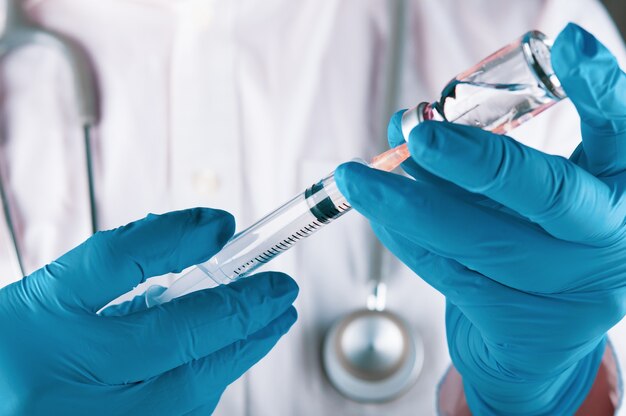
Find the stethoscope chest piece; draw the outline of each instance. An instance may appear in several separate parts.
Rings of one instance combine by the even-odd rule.
[[[424,346],[421,337],[407,325],[405,321],[395,314],[385,310],[373,310],[363,309],[355,312],[337,321],[330,329],[324,341],[323,350],[323,364],[329,380],[338,391],[350,399],[360,402],[383,402],[392,400],[404,392],[416,382],[422,368],[424,357]]]

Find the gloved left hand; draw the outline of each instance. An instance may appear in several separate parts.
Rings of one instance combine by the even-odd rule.
[[[368,218],[381,241],[417,274],[447,297],[446,324],[449,349],[453,363],[462,376],[469,407],[476,415],[571,415],[580,407],[592,385],[605,348],[606,332],[626,314],[626,77],[611,54],[594,37],[575,25],[569,25],[556,40],[552,52],[553,67],[581,117],[583,142],[570,160],[542,153],[508,138],[474,128],[446,123],[425,122],[411,131],[409,145],[413,160],[404,167],[416,180],[349,163],[338,168],[335,175],[340,190],[353,207]],[[392,147],[402,142],[399,114],[391,122],[389,134]]]
[[[221,248],[232,235],[234,227],[233,217],[222,211],[207,209],[193,209],[157,216],[153,215],[115,230],[98,233],[81,245],[47,266],[0,291],[0,415],[154,415],[211,414],[225,388],[266,354],[295,321],[296,313],[292,306],[298,290],[294,281],[281,273],[262,273],[226,286],[197,292],[146,310],[142,297],[96,314],[102,307],[150,277],[180,270],[207,260]]]

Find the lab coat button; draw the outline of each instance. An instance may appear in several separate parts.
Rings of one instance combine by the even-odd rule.
[[[199,196],[208,197],[214,196],[219,189],[220,183],[218,175],[215,171],[208,169],[201,169],[193,172],[192,179],[192,185],[194,190]]]

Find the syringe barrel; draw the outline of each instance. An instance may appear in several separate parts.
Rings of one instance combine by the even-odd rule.
[[[147,302],[149,306],[179,297],[205,286],[203,276],[206,276],[218,284],[227,284],[242,278],[289,249],[300,240],[309,236],[327,224],[349,211],[351,208],[347,201],[339,191],[335,182],[334,172],[326,177],[240,233],[235,236],[213,257],[208,261],[199,265],[176,281],[164,292],[155,298],[149,299],[149,291],[147,295]]]
[[[328,223],[342,215],[351,208],[344,197],[340,194],[334,179],[335,175],[331,174],[325,178],[277,209],[234,237],[219,253],[207,262],[197,266],[206,272],[216,283],[223,284],[229,283],[247,275],[290,248],[300,240],[309,236]]]

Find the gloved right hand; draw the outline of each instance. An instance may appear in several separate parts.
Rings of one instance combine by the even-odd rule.
[[[340,166],[335,173],[338,187],[351,205],[370,220],[378,237],[400,259],[446,297],[446,327],[450,356],[462,378],[468,405],[475,415],[574,415],[592,387],[605,348],[606,332],[626,315],[626,77],[609,51],[584,29],[571,24],[557,37],[552,50],[552,63],[561,83],[581,116],[583,142],[570,160],[542,153],[508,138],[472,127],[439,122],[424,122],[412,130],[408,145],[413,159],[403,166],[416,180],[372,169],[356,163]],[[390,125],[390,144],[397,145],[402,139],[399,114]]]
[[[81,245],[50,264],[19,281],[0,290],[0,414],[39,415],[158,415],[211,414],[225,388],[266,354],[295,321],[296,313],[292,305],[299,289],[292,279],[280,273],[265,273],[224,286],[193,293],[165,304],[141,310],[131,308],[130,313],[122,315],[123,306],[107,309],[99,316],[96,312],[111,301],[150,277],[180,271],[188,266],[206,261],[221,248],[232,235],[234,228],[233,218],[225,212],[208,209],[194,209],[157,216],[153,215],[115,230],[98,233]]]

